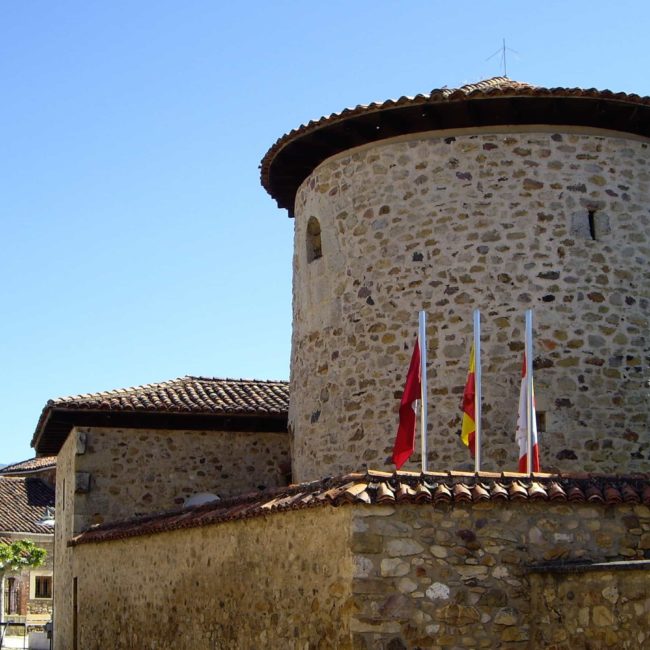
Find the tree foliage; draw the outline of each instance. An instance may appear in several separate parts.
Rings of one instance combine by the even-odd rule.
[[[46,550],[37,546],[32,542],[28,540],[18,540],[8,543],[0,543],[0,573],[4,573],[10,571],[19,571],[25,568],[32,568],[40,566],[44,563],[47,554]]]

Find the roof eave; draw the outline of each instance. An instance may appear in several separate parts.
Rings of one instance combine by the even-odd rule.
[[[458,128],[537,124],[593,127],[650,137],[650,98],[604,91],[569,89],[540,89],[525,90],[475,91],[469,94],[456,93],[443,97],[435,94],[358,107],[304,125],[280,138],[269,150],[261,162],[261,183],[281,208],[287,208],[292,217],[296,192],[299,186],[318,165],[331,156],[353,148],[399,135]],[[472,111],[456,111],[463,104]]]
[[[287,429],[287,413],[241,412],[224,412],[220,413],[206,412],[150,411],[129,410],[123,411],[80,409],[64,409],[49,406],[47,415],[41,419],[31,444],[39,455],[57,455],[74,426],[86,426],[143,429],[164,429],[267,432],[285,433]]]

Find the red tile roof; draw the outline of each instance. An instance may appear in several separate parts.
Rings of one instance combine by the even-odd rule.
[[[56,456],[42,456],[11,464],[0,469],[0,475],[11,475],[29,473],[56,468]]]
[[[456,88],[433,89],[430,93],[364,104],[308,122],[279,138],[266,154],[261,163],[261,184],[282,208],[287,208],[291,215],[297,188],[319,163],[333,155],[354,147],[399,135],[452,128],[501,125],[534,124],[590,126],[650,136],[650,97],[593,89],[569,88],[543,88],[501,76]]]
[[[76,410],[151,411],[209,413],[249,413],[253,414],[270,413],[284,413],[288,407],[288,383],[283,381],[270,381],[239,379],[223,379],[203,377],[186,376],[174,380],[128,388],[111,390],[60,398],[48,401],[47,407],[72,409]]]
[[[71,545],[120,539],[255,517],[292,510],[326,506],[400,504],[433,505],[455,503],[476,503],[489,500],[507,502],[588,503],[614,506],[621,503],[650,505],[650,474],[623,476],[534,474],[532,478],[518,473],[481,473],[453,472],[418,474],[407,472],[389,473],[369,471],[256,493],[212,503],[194,508],[93,527],[71,541]]]
[[[53,533],[53,527],[40,525],[38,521],[45,516],[47,507],[54,507],[55,503],[54,490],[38,478],[1,476],[0,481],[0,533],[16,532],[25,533]]]
[[[288,381],[240,379],[227,379],[187,376],[173,380],[128,388],[60,398],[48,401],[40,416],[31,444],[42,454],[56,454],[71,428],[76,425],[119,426],[174,428],[187,427],[191,415],[194,419],[194,428],[217,429],[237,418],[267,425],[275,431],[286,429],[289,394]]]

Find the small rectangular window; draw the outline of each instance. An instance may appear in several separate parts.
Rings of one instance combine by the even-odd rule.
[[[52,599],[52,576],[35,576],[35,598]]]

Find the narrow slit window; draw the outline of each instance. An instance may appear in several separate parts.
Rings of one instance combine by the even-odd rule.
[[[307,261],[311,262],[322,257],[321,228],[318,220],[314,217],[310,217],[307,226]]]
[[[595,210],[588,210],[588,223],[590,236],[592,240],[596,240],[596,233],[595,214]]]
[[[601,210],[596,208],[592,208],[574,213],[571,217],[571,222],[570,231],[572,235],[581,239],[593,241],[603,241],[611,231],[610,221],[608,215]]]

